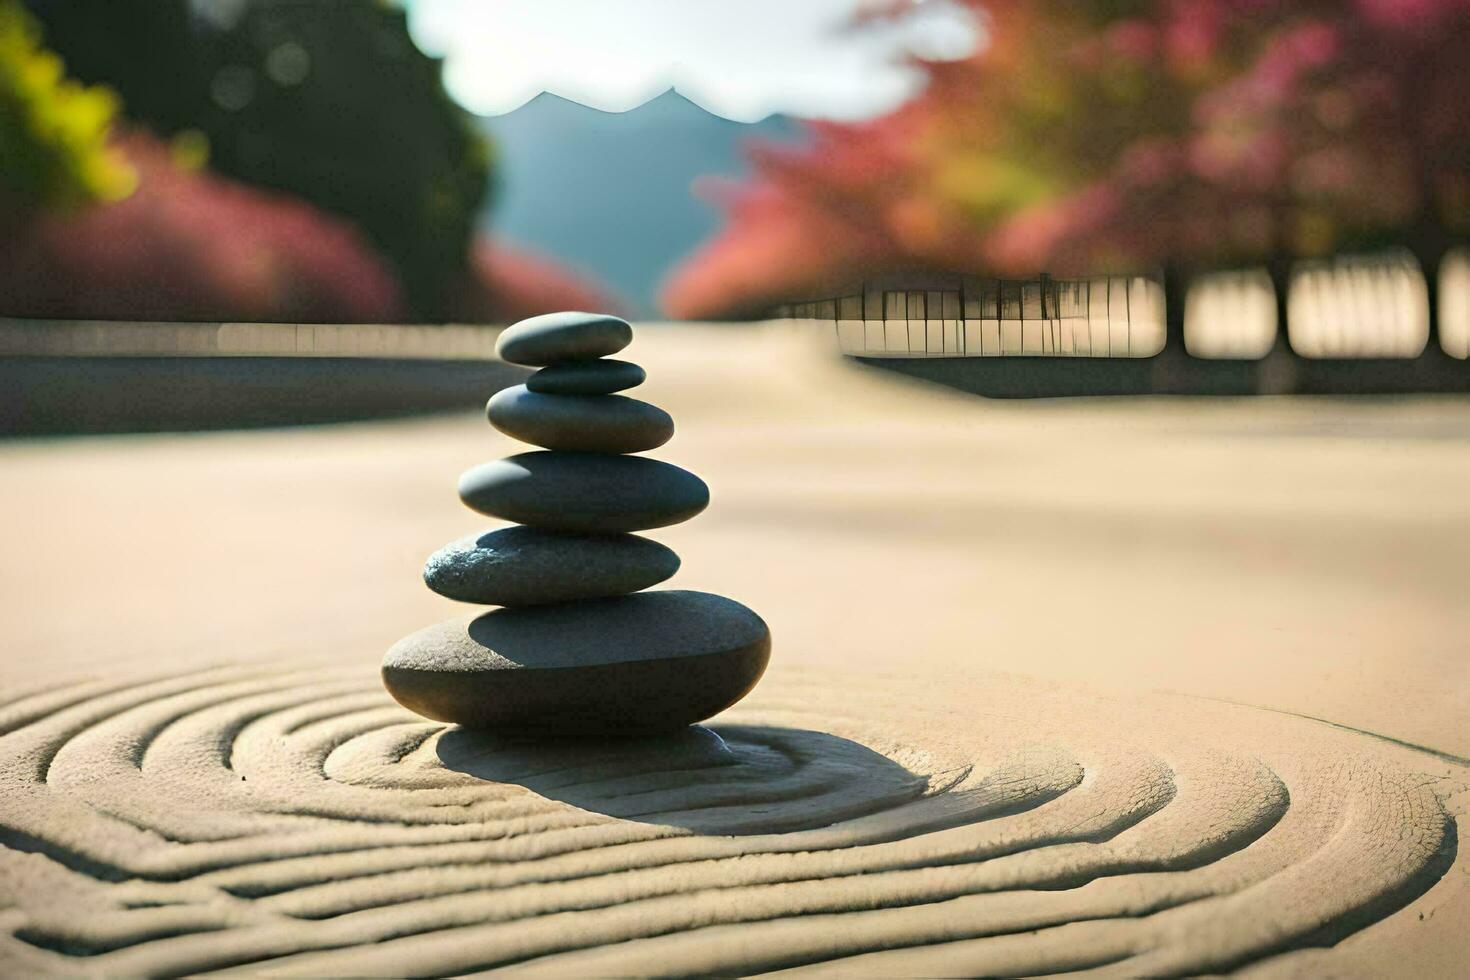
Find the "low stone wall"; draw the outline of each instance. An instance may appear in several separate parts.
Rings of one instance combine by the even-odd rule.
[[[481,326],[233,323],[163,323],[0,319],[0,435],[170,431],[323,423],[471,408],[482,404],[494,392],[519,381],[528,373],[493,358],[498,328]]]
[[[1384,395],[1470,392],[1470,364],[1438,353],[1411,359],[1310,359],[1281,351],[1259,360],[1206,360],[1168,353],[1149,358],[1034,357],[975,357],[853,358],[863,364],[987,397],[1010,398],[1169,394],[1178,395],[1254,395],[1259,394]]]
[[[377,358],[210,357],[0,357],[0,434],[13,435],[191,430],[320,423],[470,408],[483,404],[490,394],[522,379],[527,372],[495,361],[406,360]]]

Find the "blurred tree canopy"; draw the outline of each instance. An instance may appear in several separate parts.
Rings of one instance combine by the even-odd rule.
[[[663,301],[673,315],[695,317],[758,311],[776,302],[825,295],[870,274],[913,270],[1008,275],[1126,272],[1265,262],[1278,280],[1291,258],[1395,241],[1413,248],[1431,281],[1446,247],[1470,228],[1470,0],[961,0],[983,25],[987,44],[967,59],[923,65],[930,83],[918,97],[888,116],[858,124],[813,123],[805,146],[766,146],[755,153],[757,176],[751,183],[710,188],[729,213],[727,228],[672,276]],[[908,4],[887,4],[872,16],[891,16]]]
[[[34,209],[69,210],[86,203],[120,199],[132,189],[135,177],[125,161],[106,145],[118,102],[111,92],[99,87],[86,87],[66,78],[61,60],[42,46],[38,26],[16,0],[0,0],[0,205],[6,211],[22,212]]]
[[[339,0],[305,3],[294,0],[26,0],[70,71],[85,82],[109,86],[120,95],[126,114],[164,137],[207,138],[209,167],[222,175],[306,200],[358,226],[395,268],[411,315],[424,319],[445,319],[455,289],[469,267],[474,227],[489,187],[491,151],[468,117],[442,90],[439,63],[418,51],[408,35],[403,10],[377,0]]]
[[[352,225],[296,198],[243,185],[202,168],[180,165],[178,150],[149,133],[123,130],[112,142],[137,175],[137,189],[123,200],[68,211],[32,213],[0,234],[0,313],[33,317],[148,320],[391,321],[403,317],[399,283],[390,266]]]

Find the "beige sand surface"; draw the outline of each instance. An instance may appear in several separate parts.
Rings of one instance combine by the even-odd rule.
[[[1461,845],[1470,784],[1470,494],[1470,402],[1456,399],[984,402],[837,362],[828,341],[794,329],[644,328],[628,353],[652,374],[640,394],[672,411],[680,434],[656,455],[698,471],[715,491],[705,516],[655,535],[685,559],[671,586],[724,592],[764,614],[776,635],[771,674],[708,735],[598,749],[515,745],[423,723],[391,703],[375,679],[380,653],[400,635],[461,610],[417,584],[425,554],[484,525],[453,496],[460,469],[515,449],[474,416],[289,431],[28,442],[0,445],[0,620],[8,646],[0,676],[0,972],[180,973],[229,968],[308,975],[516,970],[587,974],[809,971],[850,974],[1185,973],[1249,968],[1276,973],[1451,976],[1470,960],[1470,868]]]

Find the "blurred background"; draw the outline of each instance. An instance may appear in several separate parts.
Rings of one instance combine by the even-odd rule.
[[[727,5],[659,2],[479,3],[456,0],[0,0],[0,216],[6,231],[0,262],[0,313],[16,316],[194,320],[501,322],[549,309],[611,306],[643,318],[666,312],[659,293],[671,271],[719,227],[718,211],[694,192],[704,178],[748,176],[747,145],[756,138],[800,142],[803,128],[791,117],[865,119],[890,111],[925,85],[912,57],[961,56],[975,47],[976,26],[958,6],[935,4],[861,24],[857,0]]]
[[[1464,387],[1466,372],[1444,362],[1470,353],[1470,190],[1470,0],[748,0],[736,3],[423,0],[0,0],[0,316],[28,321],[500,324],[557,308],[604,308],[642,319],[730,320],[782,316],[827,322],[843,352],[878,359],[1038,356],[1112,360],[1162,357],[1169,370],[1093,366],[1106,391],[1198,389],[1182,359],[1271,362],[1219,390],[1297,390],[1282,358],[1432,361],[1407,381],[1360,362],[1362,390]]]

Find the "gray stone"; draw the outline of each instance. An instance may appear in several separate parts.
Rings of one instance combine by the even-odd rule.
[[[568,362],[545,367],[532,374],[525,383],[529,391],[545,394],[572,394],[587,395],[610,394],[638,386],[646,380],[646,373],[641,366],[627,361],[604,358],[590,361]]]
[[[518,523],[558,530],[599,533],[636,531],[676,524],[695,516],[708,505],[709,491],[705,483],[692,473],[667,463],[645,457],[540,451],[530,452],[479,465],[461,475],[458,494],[466,505],[480,513]]]
[[[558,312],[522,320],[503,331],[497,339],[496,354],[506,362],[528,366],[544,366],[562,362],[591,360],[616,353],[626,347],[632,341],[632,328],[626,321],[610,315],[578,312]]]
[[[619,395],[581,395],[539,394],[528,390],[527,385],[516,385],[497,392],[487,403],[487,418],[499,431],[519,440],[554,450],[600,453],[634,453],[654,449],[666,443],[674,433],[674,422],[666,412],[644,401]]]
[[[385,656],[382,672],[386,689],[405,707],[429,718],[477,728],[565,735],[640,733],[678,729],[716,714],[749,693],[764,671],[769,657],[770,635],[765,623],[752,611],[732,600],[701,592],[663,591],[567,604],[496,610],[468,622],[457,620],[429,627],[399,641]]]
[[[678,570],[681,561],[672,550],[657,542],[630,534],[586,535],[513,526],[458,540],[434,553],[424,567],[424,580],[431,590],[452,599],[489,605],[520,606],[616,596],[636,592],[666,580]]]

